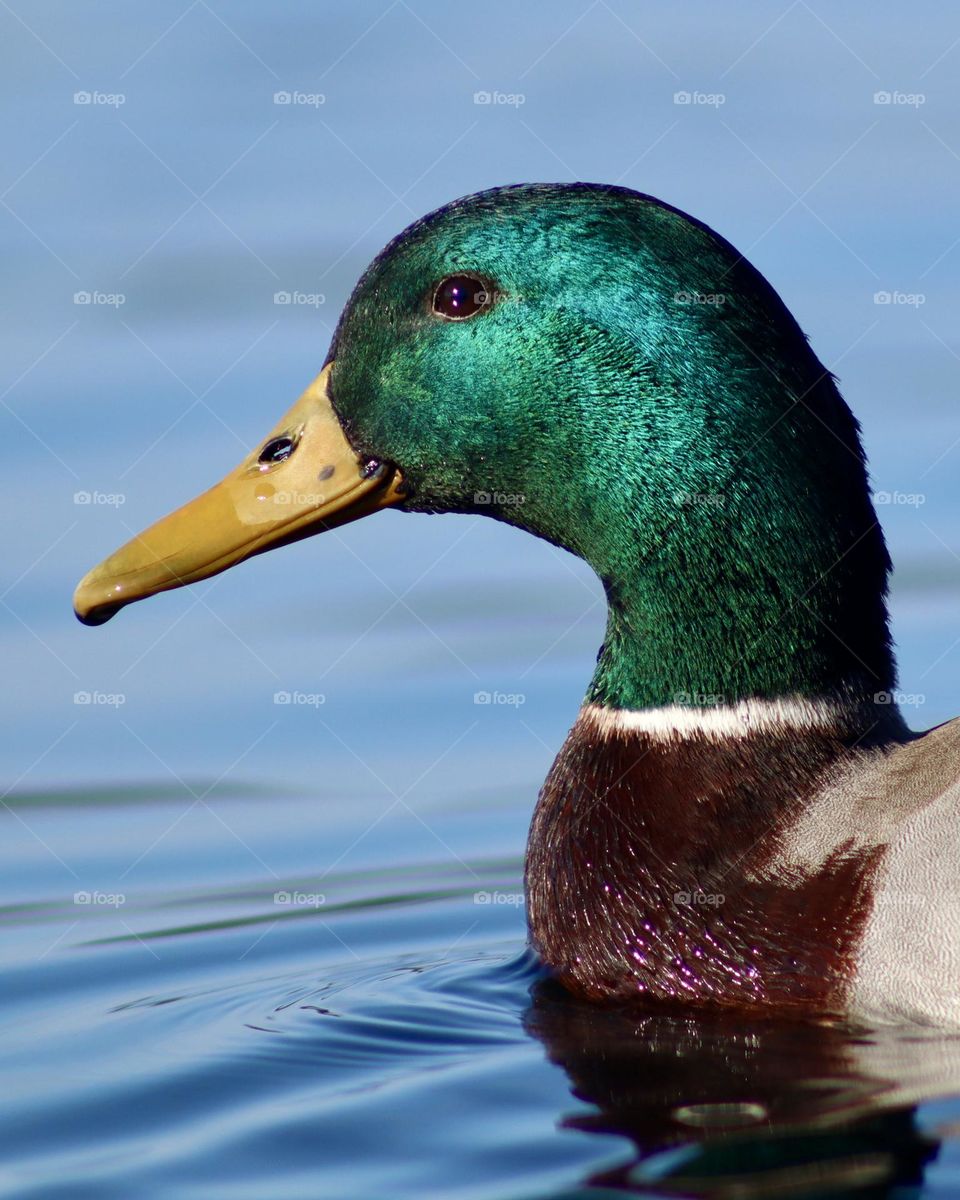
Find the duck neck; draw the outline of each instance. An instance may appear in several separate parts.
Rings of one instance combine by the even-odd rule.
[[[747,511],[722,511],[722,496],[715,499],[716,511],[683,510],[654,553],[602,575],[609,604],[606,633],[587,700],[608,708],[633,710],[679,706],[697,709],[735,706],[745,701],[790,698],[834,701],[852,710],[887,704],[896,681],[884,600],[888,562],[882,536],[865,490],[858,502],[844,507],[833,521],[822,520],[826,509],[812,515],[774,493],[759,505],[751,505],[755,518]]]

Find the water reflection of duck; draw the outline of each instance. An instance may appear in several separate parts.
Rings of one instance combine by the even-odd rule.
[[[895,680],[884,599],[889,562],[869,496],[857,424],[777,294],[732,247],[702,224],[655,200],[623,189],[574,184],[497,188],[449,205],[409,227],[372,264],[347,304],[322,373],[259,447],[221,484],[149,529],[85,577],[74,600],[82,621],[99,624],[132,600],[208,576],[263,550],[392,505],[413,512],[483,512],[539,535],[587,559],[606,585],[608,629],[585,704],[541,794],[528,846],[527,893],[532,943],[572,991],[589,998],[660,997],[742,1009],[847,1011],[960,1022],[960,911],[957,904],[960,722],[912,736],[891,702]]]
[[[889,1067],[890,1047],[883,1044],[902,1036],[895,1030],[857,1031],[838,1023],[745,1019],[728,1014],[645,1013],[587,1005],[548,983],[537,985],[526,1021],[528,1031],[544,1042],[549,1057],[567,1071],[575,1098],[596,1108],[565,1117],[562,1126],[591,1133],[620,1135],[634,1142],[636,1155],[589,1178],[590,1187],[655,1195],[741,1200],[776,1197],[878,1197],[914,1195],[923,1182],[925,1166],[936,1156],[939,1141],[917,1128],[914,1085],[925,1069],[943,1069],[946,1038],[910,1043],[913,1067],[899,1077],[876,1075],[873,1051]],[[959,1042],[945,1051],[956,1081],[960,1052]]]

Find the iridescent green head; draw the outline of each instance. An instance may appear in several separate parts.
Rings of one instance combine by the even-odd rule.
[[[678,210],[627,189],[577,184],[502,187],[460,200],[415,223],[388,246],[363,275],[341,318],[322,381],[348,445],[339,461],[314,465],[362,480],[333,509],[324,501],[294,527],[254,538],[212,563],[213,571],[278,542],[391,502],[416,512],[472,512],[495,516],[568,549],[591,563],[606,587],[610,608],[607,637],[589,695],[622,708],[669,704],[684,696],[716,704],[751,696],[850,694],[860,698],[889,688],[894,680],[884,601],[888,560],[871,505],[856,422],[772,287],[725,240]],[[299,408],[273,434],[295,433],[282,460],[255,469],[283,487],[285,470],[309,449]],[[129,567],[112,606],[211,571],[192,562],[189,570],[144,588]],[[97,592],[78,593],[78,611],[108,608],[102,584],[117,576],[98,567]]]

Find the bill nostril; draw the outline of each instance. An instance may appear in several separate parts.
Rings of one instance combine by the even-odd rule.
[[[296,447],[296,443],[294,439],[288,436],[282,436],[270,440],[263,448],[258,459],[259,464],[265,467],[274,465],[285,460],[290,457]]]

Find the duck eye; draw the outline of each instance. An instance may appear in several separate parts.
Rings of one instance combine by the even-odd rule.
[[[263,448],[257,461],[263,466],[270,466],[283,461],[292,454],[296,446],[295,440],[288,436],[282,436],[270,440]]]
[[[462,320],[472,316],[484,308],[490,305],[492,297],[487,284],[477,276],[464,274],[450,275],[440,282],[433,295],[432,308],[434,313],[450,320]]]

